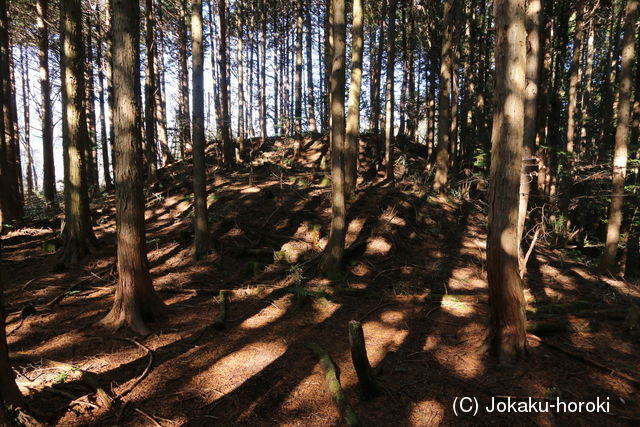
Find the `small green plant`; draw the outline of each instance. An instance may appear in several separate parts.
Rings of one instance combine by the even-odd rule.
[[[55,384],[61,384],[65,383],[66,379],[68,378],[68,374],[64,372],[60,372],[57,376],[55,382]]]
[[[290,267],[289,271],[291,275],[292,275],[297,286],[300,286],[305,279],[304,274],[303,276],[304,271],[302,267],[298,264],[295,264]]]
[[[284,251],[274,251],[274,260],[278,262],[286,262],[287,258],[286,252]]]

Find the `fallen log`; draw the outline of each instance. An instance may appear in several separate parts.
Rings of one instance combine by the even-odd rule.
[[[340,372],[338,367],[331,358],[329,354],[316,343],[308,343],[307,347],[311,350],[318,356],[321,365],[325,373],[326,384],[329,391],[340,412],[342,418],[348,426],[359,426],[361,424],[356,414],[350,405],[346,396],[344,393],[339,380]]]

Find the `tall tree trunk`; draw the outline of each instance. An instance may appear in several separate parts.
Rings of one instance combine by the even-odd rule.
[[[306,64],[307,86],[307,105],[308,103],[307,111],[309,127],[309,132],[313,133],[317,133],[317,125],[315,116],[314,97],[313,67],[312,50],[312,30],[310,4],[307,4],[305,8],[304,7],[306,30]],[[321,67],[319,71],[323,71]]]
[[[193,143],[194,221],[194,244],[193,255],[196,260],[200,259],[208,253],[209,245],[206,182],[205,135],[204,126],[204,83],[203,64],[204,60],[203,37],[202,8],[202,0],[192,0],[191,30],[192,38],[192,91],[193,113],[192,124],[193,134],[192,139]],[[223,95],[223,115],[226,104],[226,84],[221,84]],[[220,8],[220,14],[221,28],[224,24],[224,9]],[[225,161],[230,161],[227,157],[228,153],[225,149]],[[220,40],[224,40],[224,32],[222,32]],[[226,54],[221,47],[221,56]],[[225,70],[221,63],[221,71]],[[225,82],[223,77],[220,82]],[[223,1],[218,3],[224,5]],[[228,123],[224,118],[224,123]],[[225,131],[223,126],[223,136]]]
[[[113,186],[109,169],[109,149],[106,122],[106,110],[104,88],[105,69],[103,53],[103,39],[104,35],[102,31],[102,19],[100,10],[97,7],[95,11],[96,19],[96,31],[97,37],[96,41],[98,69],[98,87],[99,109],[99,116],[101,140],[101,144],[103,171],[103,177],[106,190],[111,190]]]
[[[386,106],[385,117],[385,166],[386,164],[385,178],[389,180],[394,180],[394,111],[395,107],[394,96],[394,80],[395,58],[395,25],[397,0],[390,0],[388,20],[389,18],[388,35],[386,81],[386,89],[385,102]]]
[[[155,60],[157,47],[155,34],[156,16],[154,5],[154,0],[145,0],[145,43],[146,51],[145,58],[146,62],[145,73],[145,102],[144,106],[145,136],[145,152],[147,171],[147,184],[154,185],[157,181],[157,159],[156,124],[155,115],[156,107],[155,102],[156,100],[155,95],[158,85],[156,79]]]
[[[139,1],[121,0],[113,0],[113,38],[114,102],[119,107],[114,110],[115,150],[116,159],[114,173],[116,189],[117,249],[118,281],[112,309],[101,322],[112,329],[128,328],[137,333],[144,335],[149,333],[147,322],[154,321],[163,308],[163,304],[153,287],[149,271],[146,251],[142,159],[142,137],[139,126],[141,109],[139,103],[140,80],[139,21]]]
[[[584,77],[584,89],[582,93],[582,100],[581,104],[583,107],[580,134],[580,148],[578,154],[581,158],[584,154],[591,153],[592,149],[592,142],[591,113],[592,115],[591,97],[595,48],[594,40],[595,38],[595,29],[594,18],[591,17],[587,42],[587,46],[586,61]]]
[[[372,86],[371,91],[371,117],[372,123],[371,127],[376,136],[379,132],[380,110],[380,98],[382,67],[382,62],[384,50],[385,28],[384,17],[386,17],[387,4],[387,0],[383,0],[381,16],[383,17],[380,27],[379,37],[377,45],[377,55],[373,64],[374,68],[371,72]]]
[[[569,203],[571,195],[571,189],[573,185],[572,173],[577,159],[577,155],[576,151],[579,150],[579,140],[577,130],[579,128],[578,117],[578,112],[579,86],[581,79],[581,65],[583,54],[585,0],[580,0],[577,5],[577,9],[574,38],[573,43],[573,52],[569,72],[569,82],[567,106],[567,124],[566,147],[567,157],[564,162],[564,169],[566,172],[560,178],[563,197],[560,198],[560,210],[568,217]]]
[[[260,74],[259,85],[259,110],[260,132],[261,145],[263,146],[266,142],[267,133],[266,126],[266,7],[265,0],[260,0],[260,13],[261,25],[260,23],[261,38],[259,46],[259,70]]]
[[[602,102],[600,104],[600,110],[601,124],[598,139],[599,139],[597,157],[598,162],[605,162],[609,148],[614,144],[613,140],[614,136],[614,108],[615,100],[614,91],[616,84],[618,71],[619,45],[621,22],[623,14],[623,10],[622,6],[624,2],[611,2],[611,14],[609,30],[608,44],[604,61],[605,66],[601,83]]]
[[[632,72],[633,68],[635,40],[635,28],[638,10],[638,0],[628,0],[625,11],[624,34],[622,52],[622,61],[620,73],[620,80],[618,110],[618,120],[615,137],[615,145],[613,161],[613,172],[611,201],[605,246],[605,250],[599,265],[599,271],[604,272],[612,272],[616,266],[616,260],[617,248],[620,237],[620,230],[623,214],[624,190],[628,154],[629,126],[631,115]]]
[[[548,114],[550,107],[550,101],[551,97],[550,92],[552,80],[553,36],[553,2],[547,0],[543,5],[543,10],[541,14],[545,19],[540,27],[541,33],[541,67],[539,75],[539,87],[536,137],[539,145],[538,152],[538,162],[537,189],[539,196],[544,197],[548,195],[549,183],[549,159]]]
[[[345,168],[345,190],[346,196],[350,196],[355,193],[357,177],[357,165],[358,145],[360,130],[360,100],[361,90],[362,68],[363,36],[363,17],[362,0],[353,0],[352,46],[351,53],[352,57],[351,76],[351,81],[349,87],[348,107],[346,128],[344,170]]]
[[[64,181],[65,207],[64,244],[60,257],[61,265],[77,261],[89,252],[95,239],[91,226],[87,185],[87,173],[85,153],[85,145],[88,140],[86,113],[84,106],[85,88],[84,70],[85,66],[82,30],[82,12],[80,0],[71,0],[60,3],[60,19],[62,39],[61,65],[62,99],[63,156],[65,168]]]
[[[436,172],[434,184],[434,190],[443,193],[448,192],[448,178],[450,161],[451,137],[450,131],[451,123],[451,96],[453,48],[453,33],[454,27],[453,22],[455,14],[453,8],[457,0],[445,0],[443,23],[444,29],[441,50],[439,106],[438,131],[438,142],[436,158]]]
[[[29,74],[29,59],[25,52],[24,45],[20,45],[20,60],[23,106],[23,115],[24,135],[26,179],[26,190],[28,196],[32,196],[34,189],[33,185],[32,164],[30,140],[30,113],[29,109],[30,101]]]
[[[475,26],[476,22],[475,11],[475,0],[472,0],[469,6],[469,10],[465,12],[467,24],[464,25],[464,39],[461,45],[463,62],[462,66],[463,86],[460,120],[460,148],[458,161],[460,167],[464,169],[465,173],[470,170],[473,160],[474,144],[475,138],[472,131],[473,123],[473,105],[472,105],[475,89],[475,71],[474,73],[475,60],[474,56],[475,50],[471,47],[476,45],[476,33]]]
[[[325,25],[324,38],[325,42],[324,51],[324,59],[323,63],[325,70],[325,92],[326,94],[323,99],[325,115],[323,117],[323,127],[329,130],[329,141],[331,147],[331,140],[332,136],[330,120],[331,120],[331,85],[330,81],[332,72],[333,48],[333,14],[332,10],[333,4],[333,0],[325,0]]]
[[[295,135],[299,138],[302,132],[302,41],[303,11],[303,4],[302,0],[297,0],[296,11],[295,36],[295,77],[294,81],[295,127]]]
[[[417,121],[416,108],[415,65],[416,45],[415,24],[415,19],[414,12],[416,5],[416,0],[410,0],[409,4],[408,19],[408,29],[409,33],[408,38],[408,93],[408,99],[407,114],[408,120],[407,127],[409,136],[409,140],[412,144],[416,142],[416,133]]]
[[[254,41],[255,29],[254,25],[255,19],[255,13],[250,13],[249,47],[249,79],[248,102],[247,106],[248,120],[248,132],[251,139],[255,138],[254,121],[253,115],[254,105],[253,95],[254,81]]]
[[[191,133],[189,98],[188,69],[187,63],[188,55],[188,41],[187,18],[187,4],[186,0],[180,0],[178,23],[178,81],[179,79],[178,114],[179,138],[182,157],[184,157],[184,151],[186,147],[191,145],[190,137]]]
[[[242,0],[240,0],[236,14],[237,20],[237,29],[238,33],[237,40],[238,83],[238,146],[239,144],[240,159],[244,155],[245,147],[245,133],[244,110],[245,99],[244,92],[244,74],[243,51],[244,22],[244,9]]]
[[[91,14],[87,14],[86,23],[86,50],[87,52],[85,70],[86,92],[85,104],[88,134],[88,143],[85,147],[86,153],[87,178],[89,188],[99,189],[99,185],[97,161],[97,133],[96,128],[95,105],[94,65],[93,56],[93,45],[92,40],[93,36],[93,25],[91,21]]]
[[[518,213],[517,242],[520,249],[526,218],[531,184],[533,177],[532,173],[535,166],[535,159],[534,154],[536,143],[538,95],[539,67],[541,60],[540,37],[541,9],[541,0],[529,0],[526,11],[526,28],[527,32],[526,41],[527,54],[526,61],[526,82],[525,105],[524,136],[522,154],[522,170],[520,180],[520,195]]]
[[[0,194],[0,224],[4,224],[21,218],[23,214],[21,187],[20,160],[17,127],[17,112],[15,108],[15,92],[10,65],[12,56],[9,40],[9,26],[8,5],[6,0],[1,0],[0,5],[0,112],[1,117],[0,124],[0,186],[2,190]]]
[[[48,59],[49,55],[48,4],[48,0],[37,0],[36,4],[37,14],[38,36],[38,52],[40,77],[42,119],[43,172],[43,179],[42,186],[45,199],[49,204],[54,204],[56,192],[55,183],[55,167],[53,151],[53,129],[51,96]]]
[[[574,156],[576,151],[576,146],[578,143],[576,130],[577,126],[576,122],[576,118],[578,103],[578,94],[580,79],[581,62],[583,54],[584,17],[585,11],[584,0],[579,0],[577,7],[575,30],[573,45],[573,53],[569,73],[569,87],[567,109],[567,140],[566,151],[570,157]]]
[[[215,112],[215,117],[216,129],[215,134],[217,139],[221,139],[221,129],[222,117],[221,112],[222,108],[220,102],[219,79],[218,65],[219,63],[219,55],[217,46],[219,46],[219,34],[216,23],[216,14],[214,12],[213,5],[214,1],[208,1],[209,23],[209,36],[211,43],[211,55],[212,81]]]
[[[402,63],[402,77],[398,115],[399,117],[399,122],[398,135],[405,136],[406,122],[407,98],[408,87],[409,65],[409,58],[407,34],[407,17],[405,1],[402,1],[400,6],[401,8],[401,45],[402,55],[401,59]]]
[[[115,176],[115,164],[116,160],[115,155],[115,145],[114,137],[115,133],[114,128],[114,122],[113,120],[115,103],[114,105],[113,82],[113,68],[112,45],[113,36],[112,19],[112,12],[113,4],[111,0],[104,0],[106,4],[104,5],[105,15],[105,24],[107,27],[105,45],[105,64],[107,84],[108,105],[109,129],[112,166]]]
[[[164,61],[163,48],[164,40],[161,29],[162,21],[162,4],[156,5],[154,0],[153,0],[155,32],[153,42],[155,45],[153,52],[153,57],[155,77],[154,99],[155,113],[155,121],[157,132],[157,139],[161,155],[161,164],[163,167],[174,161],[168,142],[164,90]]]
[[[346,228],[346,214],[344,170],[344,142],[345,132],[344,111],[345,69],[345,55],[346,17],[344,0],[331,0],[332,18],[332,46],[333,56],[331,74],[331,129],[332,151],[331,155],[332,169],[332,218],[329,239],[321,263],[320,268],[329,278],[336,279],[340,273],[342,269]]]
[[[223,162],[226,167],[233,165],[234,161],[234,148],[230,136],[229,98],[227,76],[227,33],[226,10],[226,1],[222,0],[218,0],[219,26],[219,74],[220,77],[219,82],[221,98],[220,100],[221,108],[221,128],[223,148]],[[196,91],[194,87],[194,97]]]
[[[489,330],[488,343],[492,352],[500,362],[510,362],[526,351],[526,329],[525,300],[519,273],[517,232],[519,192],[521,165],[521,150],[524,128],[526,50],[525,45],[525,15],[524,0],[495,0],[494,6],[496,33],[495,51],[496,61],[496,70],[490,175],[488,232],[487,243],[487,267],[489,290]]]

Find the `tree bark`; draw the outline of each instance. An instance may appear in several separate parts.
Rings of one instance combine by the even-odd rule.
[[[96,43],[97,51],[98,73],[98,83],[99,113],[100,128],[103,171],[103,177],[106,190],[111,190],[113,185],[109,168],[109,150],[106,120],[105,90],[104,86],[105,68],[103,53],[103,37],[105,36],[102,31],[102,20],[100,10],[96,8],[96,30],[97,38]]]
[[[139,24],[139,3],[126,0],[113,0],[113,40],[114,102],[117,107],[114,111],[115,149],[115,171],[116,199],[118,280],[113,307],[107,316],[102,320],[102,324],[112,329],[129,328],[136,333],[145,335],[149,333],[147,322],[155,320],[164,305],[154,290],[149,272],[145,237],[141,134],[139,126],[140,118],[139,93],[140,89]]]
[[[518,248],[520,249],[527,213],[530,189],[533,178],[532,174],[535,164],[534,154],[536,143],[536,125],[538,101],[538,85],[539,65],[541,61],[540,37],[541,7],[541,0],[528,0],[526,12],[526,28],[527,32],[526,41],[527,54],[526,61],[526,81],[525,104],[524,136],[522,154],[522,169],[520,181],[517,236]]]
[[[451,92],[452,66],[453,20],[455,15],[453,9],[454,3],[458,0],[446,0],[444,4],[443,26],[444,30],[441,49],[440,79],[438,129],[438,145],[436,149],[436,172],[434,184],[434,190],[445,194],[448,190],[448,179],[450,159],[451,140],[450,136],[451,118],[451,104],[450,97]]]
[[[204,79],[203,64],[204,60],[203,37],[202,8],[202,0],[192,0],[191,26],[192,42],[192,95],[193,109],[192,128],[193,154],[194,216],[194,241],[193,256],[195,260],[201,259],[208,253],[209,245],[206,182],[205,134],[204,127]],[[222,84],[223,98],[222,102],[224,115],[224,106],[226,106],[226,85]],[[228,153],[225,149],[225,161]],[[221,23],[224,15],[220,15]]]
[[[372,61],[373,70],[371,72],[371,88],[370,92],[371,98],[371,119],[372,123],[370,127],[376,135],[379,133],[380,109],[380,100],[382,60],[384,51],[385,29],[384,17],[386,17],[387,4],[387,0],[383,0],[381,16],[383,17],[380,27],[379,36],[377,46],[377,55],[374,62]]]
[[[1,121],[0,128],[0,182],[2,190],[0,194],[0,225],[22,218],[23,212],[22,199],[20,181],[20,160],[17,127],[17,120],[15,108],[15,93],[10,66],[12,55],[9,40],[9,26],[8,5],[6,0],[1,0],[0,5],[0,108]]]
[[[489,331],[488,342],[491,352],[502,362],[510,362],[526,351],[526,331],[525,300],[519,273],[517,232],[519,191],[521,167],[521,150],[524,128],[526,47],[525,15],[524,0],[496,0],[494,4],[496,31],[495,53],[496,57],[496,69],[490,176],[487,251],[487,266],[489,289]]]
[[[42,135],[43,157],[43,183],[42,181],[43,194],[47,203],[54,204],[56,192],[55,181],[55,166],[53,152],[53,133],[52,110],[50,90],[49,63],[49,46],[48,13],[48,0],[37,0],[36,4],[38,32],[38,50],[42,112]]]
[[[599,265],[599,269],[602,273],[615,271],[617,248],[620,237],[620,229],[623,217],[624,189],[627,167],[629,131],[631,112],[632,73],[633,69],[635,37],[635,28],[638,10],[638,0],[628,0],[625,11],[624,32],[622,55],[622,61],[620,73],[620,80],[618,108],[618,121],[616,129],[613,163],[613,172],[611,200],[605,245],[605,249]]]
[[[230,136],[229,97],[227,79],[227,33],[226,10],[226,1],[222,0],[218,0],[218,8],[220,25],[219,26],[219,65],[219,83],[221,98],[220,102],[221,106],[221,133],[223,148],[223,164],[228,167],[234,164],[234,148]],[[194,87],[194,97],[196,90]],[[200,91],[204,90],[201,86]]]
[[[352,57],[351,76],[351,82],[349,88],[348,106],[345,141],[345,158],[344,162],[345,172],[345,188],[346,198],[355,193],[357,177],[358,145],[360,130],[360,100],[361,90],[362,68],[363,34],[363,15],[362,0],[353,0],[352,46],[351,53]]]
[[[62,98],[63,157],[65,166],[64,183],[65,205],[64,245],[60,254],[60,263],[65,265],[71,262],[75,262],[89,253],[95,239],[91,226],[87,188],[87,173],[85,153],[85,145],[88,140],[86,113],[84,106],[85,91],[84,66],[84,46],[82,34],[82,13],[80,0],[70,0],[61,3],[60,16],[62,40],[61,65]]]
[[[304,9],[306,28],[307,33],[306,36],[306,64],[307,86],[307,99],[308,109],[307,111],[309,128],[309,132],[313,133],[317,133],[317,124],[315,116],[314,97],[313,67],[312,50],[312,30],[310,4],[308,4]]]
[[[259,70],[260,74],[259,85],[259,107],[260,137],[262,147],[266,142],[267,135],[266,124],[266,9],[265,0],[260,0],[260,9],[261,25],[260,23],[261,38],[259,46]]]
[[[153,43],[156,45],[153,58],[154,63],[155,79],[154,103],[155,107],[155,121],[157,132],[157,138],[160,149],[161,157],[161,166],[166,166],[174,161],[174,157],[169,147],[167,132],[167,125],[164,90],[164,39],[162,31],[162,4],[155,5],[155,0],[153,4],[155,19],[155,31]]]
[[[244,21],[244,8],[242,0],[239,1],[236,12],[237,22],[237,51],[238,73],[238,141],[240,156],[241,159],[244,154],[245,148],[245,132],[244,109],[245,100],[244,91],[244,74],[243,51]]]
[[[295,68],[294,93],[295,135],[299,138],[302,132],[302,38],[303,16],[303,4],[302,0],[297,0],[296,11],[295,38]]]
[[[595,37],[595,27],[592,16],[587,39],[587,45],[586,62],[584,76],[584,89],[582,93],[582,101],[581,103],[583,107],[580,134],[580,147],[578,153],[581,157],[587,154],[591,154],[593,150],[592,138],[591,117],[592,112],[591,97],[594,65],[595,47],[594,41]]]
[[[178,107],[178,118],[179,136],[181,152],[183,158],[185,149],[192,144],[190,139],[191,133],[189,98],[188,67],[187,68],[188,50],[187,10],[187,4],[186,0],[180,0],[179,8],[178,27],[178,81],[179,86]]]
[[[32,196],[34,191],[32,169],[32,164],[30,140],[30,113],[29,108],[30,102],[29,67],[29,57],[25,54],[24,45],[20,45],[20,61],[22,89],[23,106],[24,142],[25,146],[26,190],[28,196]]]
[[[344,169],[344,144],[345,130],[344,107],[345,73],[345,43],[346,27],[345,0],[331,0],[332,6],[332,47],[333,55],[331,75],[331,132],[332,150],[331,154],[332,170],[332,218],[329,239],[319,268],[330,278],[336,279],[342,270],[346,227],[346,215]]]
[[[98,190],[99,184],[97,158],[97,138],[95,108],[95,95],[94,72],[93,46],[92,42],[93,36],[93,26],[91,18],[91,14],[87,14],[86,23],[86,49],[87,53],[85,70],[86,92],[85,104],[88,134],[88,143],[85,147],[86,153],[87,178],[89,187],[93,194],[93,189]]]
[[[154,185],[157,181],[157,154],[156,127],[155,112],[156,114],[155,96],[158,86],[156,78],[155,59],[157,46],[155,40],[156,15],[154,5],[154,0],[145,0],[145,41],[146,53],[145,58],[146,62],[145,73],[145,102],[144,106],[145,136],[145,152],[147,171],[147,185]]]
[[[386,80],[385,111],[385,179],[390,180],[394,180],[394,112],[395,108],[394,95],[395,45],[395,25],[397,0],[389,0],[389,14],[387,56]]]

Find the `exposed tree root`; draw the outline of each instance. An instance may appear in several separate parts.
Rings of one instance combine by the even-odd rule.
[[[113,399],[119,399],[133,390],[148,374],[150,370],[153,363],[153,352],[149,348],[135,340],[130,338],[114,336],[109,336],[108,338],[125,341],[132,343],[142,349],[149,358],[146,366],[142,373],[135,379],[131,385],[117,394]],[[94,338],[103,338],[101,337],[91,337]]]

